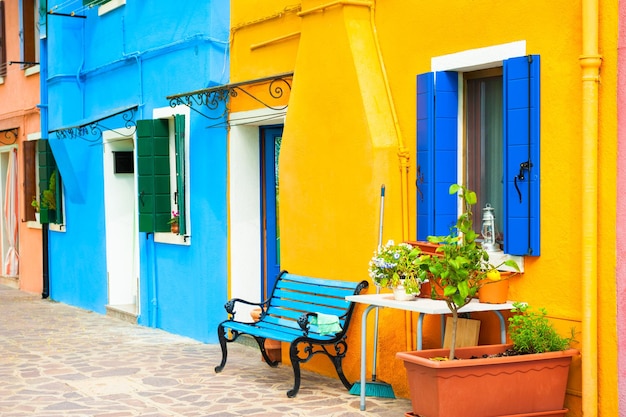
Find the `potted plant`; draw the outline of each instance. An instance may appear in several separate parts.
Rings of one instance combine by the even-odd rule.
[[[420,277],[429,279],[440,291],[452,315],[451,348],[397,353],[398,358],[403,359],[406,367],[414,413],[423,417],[536,416],[560,416],[567,412],[563,408],[569,366],[573,356],[579,353],[574,349],[566,349],[572,338],[561,339],[550,325],[543,310],[539,314],[531,313],[525,305],[515,304],[514,312],[520,313],[510,319],[510,333],[514,345],[492,345],[456,348],[456,325],[458,321],[458,311],[469,302],[486,282],[494,281],[495,271],[504,264],[519,271],[516,262],[507,261],[496,267],[489,262],[489,255],[476,240],[478,234],[474,233],[471,206],[476,203],[476,194],[462,186],[454,184],[450,188],[450,194],[458,193],[463,202],[465,210],[458,218],[455,226],[448,236],[430,236],[428,241],[442,245],[436,249],[437,255],[422,253],[414,263],[418,265]],[[548,346],[556,352],[519,354],[529,352],[540,352],[537,348],[521,348],[525,346]],[[450,401],[450,395],[454,395],[454,401]],[[546,376],[550,371],[556,374]]]
[[[34,196],[32,197],[31,206],[33,207],[35,214],[36,221],[39,222],[40,218],[40,206],[36,196]]]
[[[168,222],[169,225],[170,223],[171,233],[179,234],[179,212],[174,210],[173,212],[172,210],[172,216]]]
[[[433,289],[433,293],[437,292],[446,303],[452,314],[451,347],[449,355],[451,360],[455,357],[458,311],[474,298],[490,272],[506,265],[520,271],[518,266],[512,259],[495,266],[489,262],[489,254],[476,240],[478,236],[473,227],[472,205],[476,204],[477,198],[474,192],[461,185],[454,184],[449,187],[450,194],[458,194],[464,205],[464,212],[459,215],[456,224],[447,236],[429,236],[428,241],[439,245],[436,249],[436,253],[421,253],[413,263],[419,270],[418,277],[422,282],[429,280]]]
[[[369,263],[369,276],[378,287],[389,288],[394,291],[394,298],[401,300],[409,300],[413,299],[420,294],[420,288],[423,281],[419,274],[418,264],[415,263],[421,253],[420,249],[407,243],[401,243],[395,244],[393,240],[389,240],[387,244],[379,248],[374,254]]]
[[[573,334],[569,337],[561,337],[550,324],[544,309],[532,310],[526,304],[516,303],[513,311],[515,315],[509,318],[509,334],[513,344],[479,346],[457,348],[457,360],[447,360],[448,349],[437,349],[397,353],[397,357],[404,361],[409,383],[413,414],[426,417],[542,416],[564,416],[568,410],[563,408],[569,369],[573,357],[579,354],[578,350],[569,348],[574,339]]]

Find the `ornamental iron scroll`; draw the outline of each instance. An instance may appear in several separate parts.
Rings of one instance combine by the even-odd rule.
[[[18,132],[18,128],[12,128],[10,129],[0,130],[0,144],[3,145],[9,145],[14,144],[17,142]]]
[[[53,131],[55,134],[57,139],[81,139],[90,142],[99,142],[104,131],[112,131],[122,135],[134,134],[136,130],[136,121],[134,120],[136,107],[123,110],[83,125],[60,129]],[[117,130],[106,127],[101,123],[103,120],[120,115],[122,116],[124,127],[128,130],[132,129],[132,132],[118,132]]]
[[[291,84],[293,76],[293,72],[278,75],[219,86],[166,97],[171,107],[175,107],[179,105],[185,105],[193,109],[206,118],[212,120],[222,120],[226,118],[230,111],[230,104],[229,99],[237,97],[241,93],[246,95],[269,109],[277,111],[285,110],[288,105],[280,105],[280,100],[289,92],[291,92]],[[259,97],[253,94],[244,87],[253,85],[260,86],[267,85],[267,96]],[[210,114],[203,113],[193,108],[195,106],[201,107],[204,106],[208,109]]]

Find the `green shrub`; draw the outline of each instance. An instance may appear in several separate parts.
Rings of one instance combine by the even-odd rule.
[[[537,311],[530,311],[528,304],[516,302],[512,311],[514,315],[508,319],[509,323],[509,334],[513,344],[513,350],[519,353],[528,354],[566,350],[574,340],[574,329],[572,329],[572,335],[567,338],[560,336],[546,317],[547,313],[545,309],[541,308]]]

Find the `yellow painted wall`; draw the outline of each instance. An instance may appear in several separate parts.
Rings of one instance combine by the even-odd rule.
[[[501,2],[482,0],[452,0],[444,2],[376,1],[372,25],[369,7],[340,5],[309,13],[323,1],[236,0],[232,2],[231,81],[236,82],[291,71],[295,71],[281,153],[281,265],[292,272],[331,278],[367,279],[367,264],[378,242],[380,186],[386,184],[384,239],[403,240],[403,212],[399,144],[405,144],[410,154],[408,184],[408,238],[415,238],[415,106],[416,74],[431,71],[431,57],[522,40],[526,41],[527,53],[541,55],[541,152],[542,164],[541,193],[541,257],[525,259],[525,274],[512,282],[510,298],[545,307],[563,334],[572,326],[581,332],[581,203],[585,196],[582,186],[582,106],[580,57],[582,36],[580,0]],[[603,58],[600,83],[598,209],[599,315],[598,342],[600,415],[611,416],[617,413],[615,325],[615,282],[616,76],[617,1],[602,2],[600,25],[600,52]],[[393,384],[397,395],[407,395],[403,364],[394,357],[395,352],[414,348],[414,335],[406,336],[405,326],[413,327],[415,318],[398,311],[382,310],[378,377]],[[350,379],[357,380],[359,368],[359,320],[355,321],[349,342],[351,350],[344,367]],[[572,368],[567,404],[571,416],[580,415],[581,388],[580,363]],[[427,317],[425,347],[439,343],[438,318]],[[400,129],[397,133],[385,85],[385,74],[378,61],[377,43],[381,52]],[[333,370],[320,360],[312,363],[317,371],[331,375]],[[234,101],[233,106],[238,110],[254,104]],[[493,325],[486,316],[488,330]]]

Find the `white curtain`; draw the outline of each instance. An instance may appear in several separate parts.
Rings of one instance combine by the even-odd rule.
[[[17,149],[13,149],[10,153],[8,164],[6,180],[4,212],[6,232],[6,241],[8,244],[8,250],[5,256],[3,274],[6,276],[18,276],[19,257],[17,248],[18,240],[18,217],[19,213],[18,202],[18,168]]]

